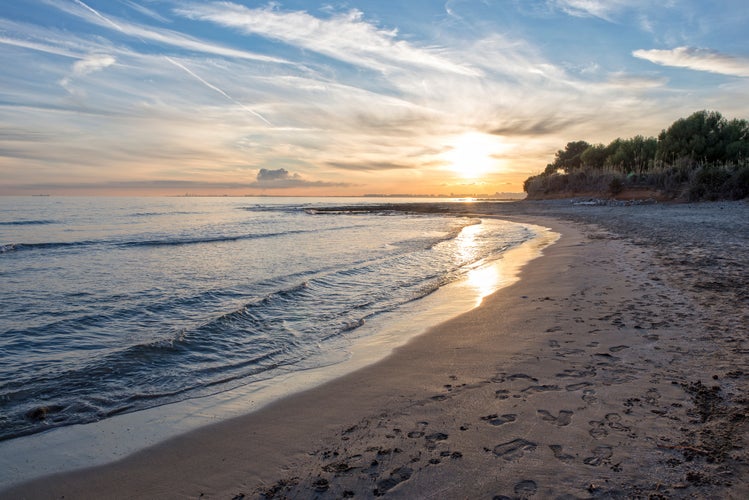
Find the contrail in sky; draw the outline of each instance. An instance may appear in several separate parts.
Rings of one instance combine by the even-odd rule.
[[[82,7],[88,10],[95,15],[107,23],[113,26],[119,31],[123,32],[124,31],[121,27],[111,20],[83,2],[79,0],[72,0],[76,3]]]
[[[179,68],[183,70],[209,88],[219,93],[229,100],[260,119],[269,126],[274,126],[266,118],[254,110],[246,106],[229,95],[218,87],[208,82],[185,66],[169,57],[165,56],[168,61]],[[91,12],[93,14],[112,26],[120,32],[124,32],[124,30],[117,24],[80,0],[73,0],[75,3]],[[140,40],[145,43],[143,39]]]
[[[174,65],[180,68],[206,86],[222,95],[230,101],[236,104],[246,111],[252,114],[260,119],[268,125],[273,126],[268,120],[259,113],[243,104],[235,99],[218,87],[208,82],[182,64],[165,55],[165,58]]]

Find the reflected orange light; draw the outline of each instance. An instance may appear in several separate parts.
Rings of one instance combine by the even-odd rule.
[[[501,277],[497,266],[493,265],[487,265],[472,270],[467,274],[468,284],[478,293],[477,302],[479,303],[487,296],[493,293],[498,288]]]
[[[486,297],[491,294],[497,289],[502,278],[499,267],[495,264],[488,264],[483,261],[479,261],[474,266],[466,275],[467,284],[476,294],[477,305]],[[458,255],[457,257],[460,262],[470,262],[475,260],[478,244],[476,240],[477,236],[484,230],[483,224],[476,224],[463,229],[457,239],[458,247]]]

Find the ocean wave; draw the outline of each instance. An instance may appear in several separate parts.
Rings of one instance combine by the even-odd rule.
[[[385,216],[396,216],[409,215],[410,213],[402,209],[373,208],[361,207],[332,207],[330,208],[308,208],[304,209],[304,212],[310,215],[362,215]]]
[[[35,225],[42,225],[57,224],[59,221],[49,220],[23,220],[21,221],[0,221],[0,226],[14,226]]]
[[[305,233],[320,232],[312,230],[293,230],[271,233],[228,235],[220,235],[216,236],[183,238],[176,237],[158,239],[123,241],[109,240],[91,240],[67,242],[17,243],[0,245],[0,254],[19,251],[42,250],[65,248],[78,248],[99,245],[108,245],[125,248],[150,247],[195,245],[202,244],[218,243],[265,238],[272,238]]]
[[[171,238],[124,242],[116,244],[122,247],[140,247],[173,246],[191,245],[200,244],[230,242],[235,241],[268,238],[307,233],[318,231],[300,230],[287,231],[272,233],[249,234],[233,235],[223,235],[206,237],[184,238]]]
[[[0,254],[20,251],[64,248],[73,247],[80,247],[92,245],[99,242],[93,241],[78,241],[76,242],[54,242],[32,243],[13,243],[0,245]]]
[[[295,213],[301,213],[304,208],[297,205],[254,205],[252,206],[247,206],[237,207],[238,211],[239,210],[250,212],[265,213],[272,212]]]
[[[128,216],[133,217],[154,217],[161,216],[184,215],[199,215],[205,212],[198,212],[176,211],[167,211],[165,212],[139,212],[133,213]]]

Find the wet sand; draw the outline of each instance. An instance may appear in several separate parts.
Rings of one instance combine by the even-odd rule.
[[[0,494],[4,498],[370,498],[378,496],[404,498],[749,498],[749,455],[746,447],[749,405],[749,205],[740,202],[692,205],[589,206],[562,202],[451,205],[449,211],[489,214],[550,227],[563,237],[523,270],[520,281],[485,299],[481,307],[430,330],[383,361],[309,391],[282,400],[252,414],[196,431],[107,466],[45,478]]]

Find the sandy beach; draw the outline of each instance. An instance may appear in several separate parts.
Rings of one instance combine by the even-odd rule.
[[[578,204],[564,200],[549,202],[443,204],[442,209],[500,217],[552,228],[562,237],[522,271],[521,280],[487,298],[480,307],[428,331],[382,361],[311,390],[283,399],[257,412],[178,437],[113,464],[37,480],[0,493],[1,498],[221,498],[565,498],[749,498],[749,342],[749,205],[745,202],[698,204]]]

